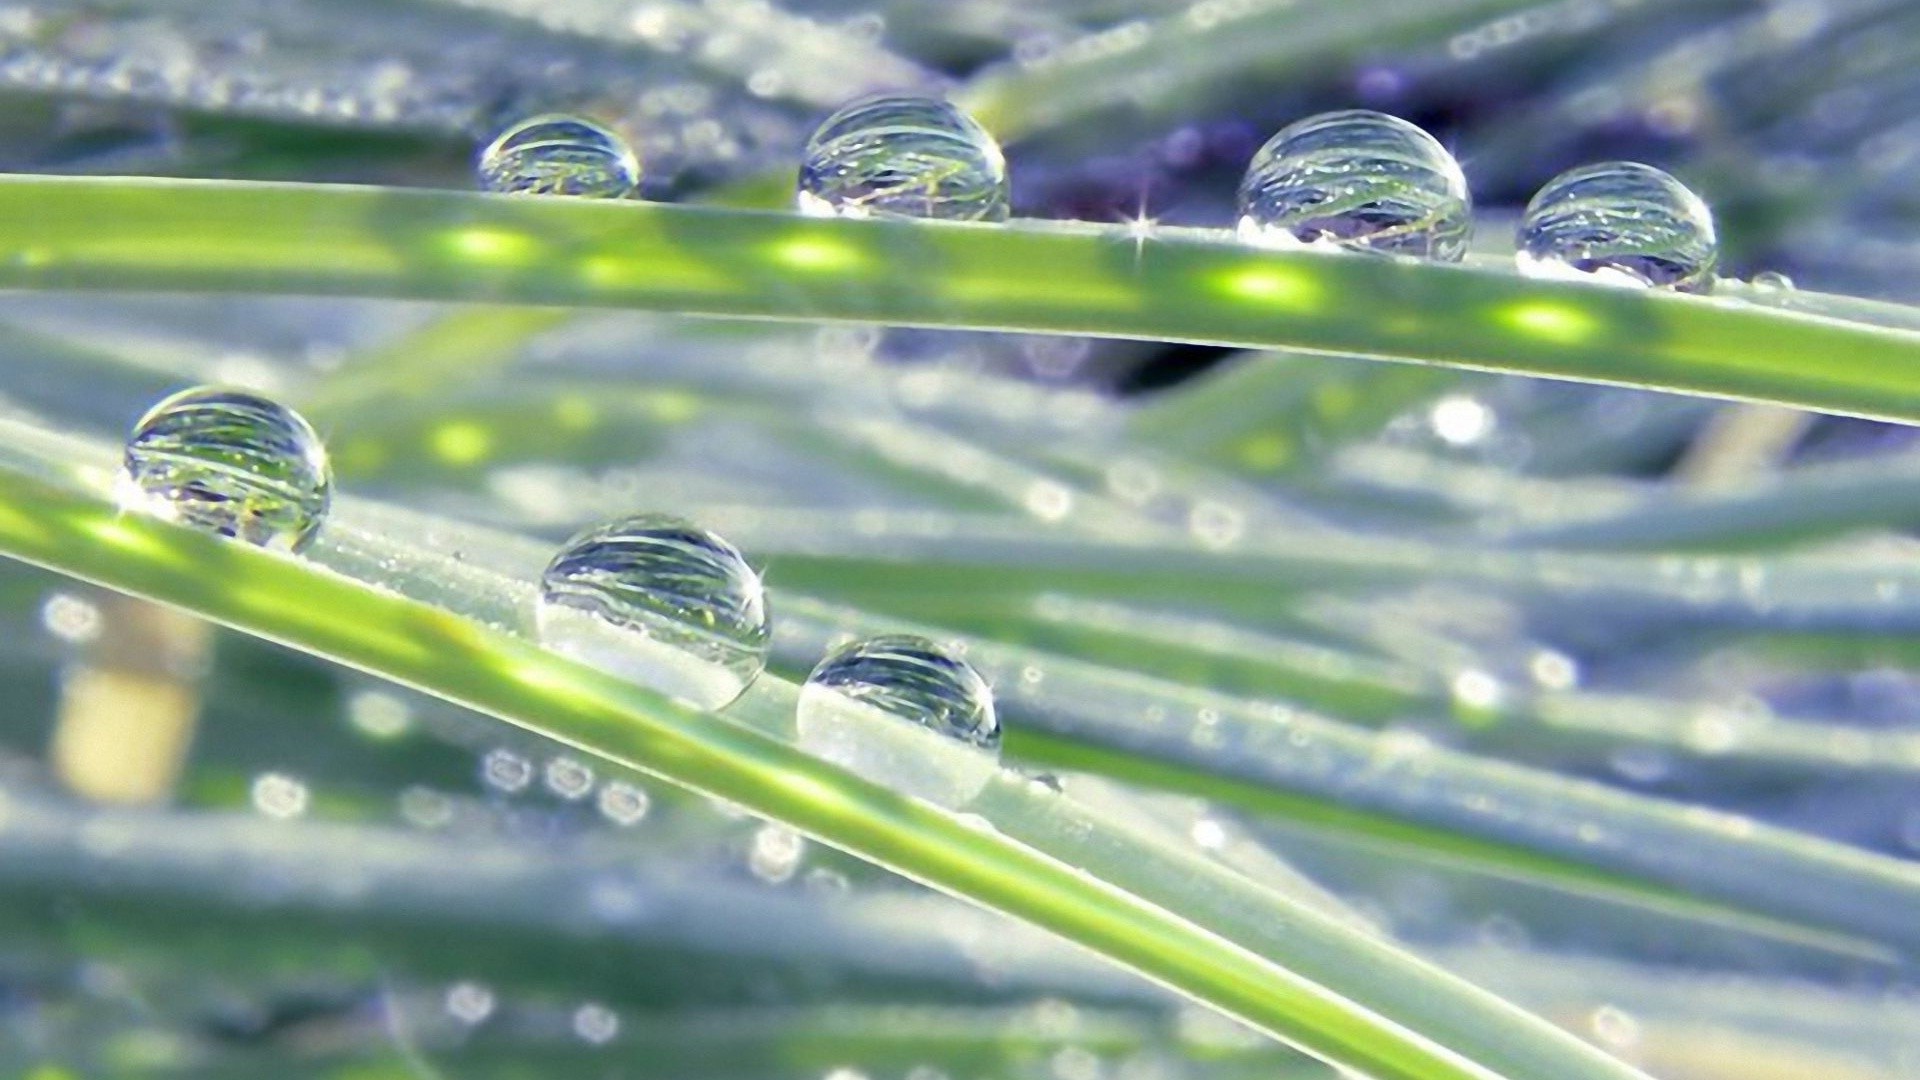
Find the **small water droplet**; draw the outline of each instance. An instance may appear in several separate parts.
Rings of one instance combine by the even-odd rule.
[[[1671,175],[1645,164],[1617,161],[1581,166],[1553,178],[1530,200],[1518,227],[1516,261],[1520,272],[1533,276],[1584,279],[1613,284],[1697,292],[1709,291],[1717,258],[1717,242],[1711,213],[1703,201]]]
[[[748,857],[748,868],[755,877],[770,884],[781,884],[791,879],[799,867],[804,854],[806,842],[797,832],[780,825],[768,824],[757,830],[751,842]]]
[[[118,496],[123,509],[136,510],[272,549],[297,550],[312,540],[330,505],[331,473],[324,445],[306,420],[280,404],[243,391],[203,386],[173,395],[156,404],[136,424],[127,443]]]
[[[449,1015],[468,1025],[476,1025],[487,1019],[495,1009],[496,999],[491,989],[477,982],[463,981],[450,986],[445,999],[445,1008]]]
[[[85,599],[66,592],[55,592],[46,599],[41,610],[41,620],[44,627],[57,638],[72,644],[85,644],[97,639],[101,632],[104,620],[99,606]]]
[[[969,221],[1002,221],[1008,216],[1009,184],[1001,148],[985,130],[958,107],[937,98],[889,95],[859,100],[830,115],[810,137],[798,178],[797,203],[801,212],[822,216],[864,217],[877,216],[932,218]]]
[[[1256,153],[1239,187],[1237,229],[1242,241],[1267,246],[1331,245],[1344,249],[1453,261],[1462,259],[1471,229],[1471,202],[1464,176],[1455,158],[1426,131],[1399,118],[1366,110],[1349,110],[1313,116],[1283,128]]]
[[[618,1033],[620,1024],[617,1015],[605,1006],[598,1003],[589,1002],[579,1007],[573,1015],[572,1026],[575,1034],[583,1040],[594,1045],[603,1045],[613,1039]]]
[[[265,815],[280,820],[287,820],[304,815],[311,797],[307,786],[296,778],[282,773],[268,772],[256,777],[250,787],[250,798],[256,810]]]
[[[1753,288],[1765,292],[1778,293],[1794,291],[1795,284],[1789,275],[1782,272],[1769,270],[1755,273],[1749,282]]]
[[[797,728],[801,747],[866,778],[942,804],[958,804],[979,791],[997,768],[1001,734],[991,690],[983,678],[958,654],[927,639],[909,635],[886,635],[854,642],[827,655],[808,677],[798,701]]]
[[[505,748],[498,748],[488,752],[483,758],[481,765],[482,778],[487,785],[503,793],[512,794],[524,791],[532,780],[534,769],[530,760]]]
[[[633,151],[617,133],[583,118],[549,114],[523,120],[503,130],[480,154],[477,169],[480,186],[490,192],[560,195],[594,198],[620,198],[630,193],[639,183],[642,168]]]
[[[567,543],[544,571],[536,617],[540,640],[553,650],[705,709],[717,709],[737,699],[765,667],[770,630],[761,580],[738,550],[716,534],[678,518],[643,513],[585,530]]]
[[[646,791],[632,784],[615,781],[603,786],[597,798],[597,808],[604,817],[618,825],[631,826],[645,818],[651,807],[651,800]]]
[[[594,781],[593,771],[586,765],[569,757],[556,757],[548,762],[544,771],[545,786],[556,796],[569,801],[581,800],[591,791]]]
[[[355,693],[347,700],[347,712],[349,721],[355,728],[370,738],[382,740],[396,739],[406,734],[411,728],[413,720],[411,709],[405,701],[391,694],[376,690],[362,690]]]

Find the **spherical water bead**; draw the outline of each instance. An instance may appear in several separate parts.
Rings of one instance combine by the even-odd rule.
[[[517,123],[502,131],[480,154],[477,169],[481,188],[491,192],[561,195],[595,198],[618,198],[628,195],[640,182],[641,166],[634,152],[618,134],[589,120],[561,115],[541,115]]]
[[[1267,246],[1331,245],[1346,249],[1456,262],[1463,257],[1471,228],[1471,201],[1464,176],[1455,158],[1423,129],[1398,118],[1364,109],[1319,114],[1285,127],[1257,151],[1239,187],[1237,230],[1242,241]]]
[[[991,778],[997,766],[1001,735],[990,686],[966,661],[932,641],[912,635],[886,635],[853,642],[830,653],[810,674],[798,697],[797,728],[801,747],[871,780],[943,805],[957,805],[971,798]]]
[[[880,96],[851,103],[828,117],[809,139],[798,178],[797,201],[800,211],[820,216],[933,218],[966,221],[1002,221],[1008,216],[1009,186],[1005,163],[998,143],[966,113],[942,99],[907,96]]]
[[[332,474],[324,446],[312,427],[295,412],[271,400],[240,390],[204,386],[175,394],[154,405],[136,424],[127,443],[119,489],[121,506],[265,547],[295,551],[310,541],[329,511]]]
[[[769,639],[769,624],[761,580],[738,550],[718,535],[670,515],[640,514],[587,529],[569,540],[544,571],[535,621],[542,642],[556,651],[705,709],[717,709],[735,700],[764,669]]]
[[[1672,176],[1656,168],[1632,162],[1605,162],[1572,169],[1549,181],[1530,201],[1518,226],[1516,260],[1520,272],[1534,276],[1588,279],[1605,283],[1696,292],[1709,290],[1717,257],[1717,240],[1711,214],[1704,202]]]

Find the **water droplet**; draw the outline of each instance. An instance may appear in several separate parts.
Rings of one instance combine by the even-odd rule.
[[[586,765],[569,757],[557,757],[548,762],[544,771],[545,784],[554,795],[569,801],[576,801],[585,797],[592,789],[594,782],[593,771]]]
[[[1552,179],[1530,200],[1518,228],[1516,262],[1521,272],[1532,276],[1583,279],[1612,284],[1696,292],[1709,291],[1718,254],[1712,215],[1703,201],[1672,176],[1656,168],[1632,162],[1605,162],[1572,169]]]
[[[598,1003],[589,1002],[579,1007],[573,1015],[572,1026],[575,1034],[583,1040],[594,1045],[603,1045],[613,1039],[618,1033],[620,1024],[617,1015],[605,1006]]]
[[[445,1008],[449,1015],[468,1025],[476,1025],[487,1019],[495,1008],[496,1001],[492,990],[483,984],[464,980],[450,987],[445,997]]]
[[[1782,272],[1769,270],[1755,273],[1749,282],[1753,288],[1764,292],[1777,293],[1794,291],[1795,285],[1790,276]]]
[[[504,793],[513,794],[525,790],[532,779],[534,771],[532,761],[503,747],[488,752],[482,759],[481,770],[484,782],[489,786]]]
[[[603,786],[597,798],[597,808],[602,815],[617,825],[631,826],[645,818],[651,807],[651,800],[646,791],[632,784],[616,781]]]
[[[781,884],[791,879],[797,870],[804,855],[806,842],[797,832],[780,825],[768,824],[757,830],[752,840],[748,856],[748,868],[755,877],[770,884]]]
[[[764,668],[770,631],[761,580],[738,550],[719,536],[683,520],[665,515],[640,514],[584,530],[568,542],[544,571],[537,613],[538,634],[548,648],[705,709],[717,709],[737,699]]]
[[[250,798],[256,810],[269,817],[286,820],[301,816],[306,812],[310,799],[309,791],[305,784],[293,777],[278,772],[268,772],[256,777],[250,786]]]
[[[122,506],[265,547],[296,551],[310,541],[328,512],[332,477],[324,445],[309,424],[290,408],[240,390],[204,387],[177,393],[159,402],[137,422],[128,440],[118,495]]]
[[[66,592],[55,592],[46,599],[41,610],[41,620],[44,627],[57,638],[73,644],[83,644],[96,640],[100,635],[104,621],[99,606],[85,599]]]
[[[798,178],[797,205],[802,212],[822,216],[866,217],[875,216],[932,218],[968,221],[1003,221],[1008,215],[1009,187],[1003,155],[996,141],[960,108],[940,99],[909,96],[879,96],[853,102],[828,117],[809,139]]]
[[[1364,109],[1320,114],[1284,127],[1256,153],[1239,188],[1237,229],[1242,241],[1267,246],[1331,245],[1344,249],[1453,261],[1462,259],[1471,229],[1471,202],[1464,176],[1455,158],[1423,129],[1398,118]]]
[[[590,121],[575,117],[548,114],[526,119],[503,130],[480,154],[477,169],[480,187],[491,192],[561,195],[595,198],[620,198],[630,193],[639,183],[642,168],[633,151],[617,133]]]
[[[801,747],[866,778],[947,806],[970,799],[991,777],[997,765],[1001,736],[991,690],[983,678],[954,652],[924,638],[908,635],[885,635],[851,643],[830,653],[809,675],[798,702],[797,727]]]

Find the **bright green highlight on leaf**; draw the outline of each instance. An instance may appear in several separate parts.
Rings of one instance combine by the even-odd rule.
[[[1381,258],[1249,250],[1216,233],[1173,229],[1141,240],[1113,227],[1061,222],[970,223],[812,219],[784,213],[356,187],[200,181],[15,177],[0,182],[0,285],[17,288],[137,289],[413,297],[524,305],[603,306],[770,319],[879,321],[895,324],[1187,341],[1429,363],[1758,400],[1902,421],[1920,420],[1920,332],[1740,300],[1645,294],[1584,284],[1525,280],[1505,269],[1422,265]],[[1835,301],[1825,309],[1872,319],[1869,306]]]

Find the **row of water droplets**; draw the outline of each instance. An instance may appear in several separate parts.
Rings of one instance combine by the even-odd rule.
[[[1237,192],[1236,234],[1253,246],[1363,251],[1445,262],[1464,259],[1472,229],[1472,203],[1464,172],[1451,153],[1423,129],[1396,117],[1364,109],[1311,116],[1281,129],[1255,154]],[[804,214],[861,218],[880,216],[998,222],[1009,215],[1009,181],[1004,157],[995,139],[962,110],[943,99],[886,94],[857,101],[828,116],[808,141],[798,175],[796,203]],[[1710,289],[1717,257],[1715,226],[1706,204],[1671,175],[1645,164],[1611,161],[1577,167],[1550,180],[1529,202],[1517,227],[1515,263],[1523,274],[1695,292]],[[483,150],[477,167],[481,185],[489,191],[617,198],[629,195],[640,185],[641,163],[617,133],[581,118],[545,114],[514,124]]]
[[[540,641],[556,652],[703,709],[722,709],[741,696],[767,665],[771,626],[761,578],[738,549],[714,532],[670,515],[639,512],[587,528],[562,545],[542,574],[532,621]],[[326,449],[312,425],[290,408],[245,390],[202,386],[165,397],[137,422],[128,440],[117,495],[122,507],[275,551],[298,552],[318,534],[331,505],[332,476]],[[888,635],[855,640],[826,654],[799,693],[796,719],[801,747],[875,781],[941,802],[963,802],[983,785],[997,764],[1001,733],[989,685],[958,653],[922,636]]]

